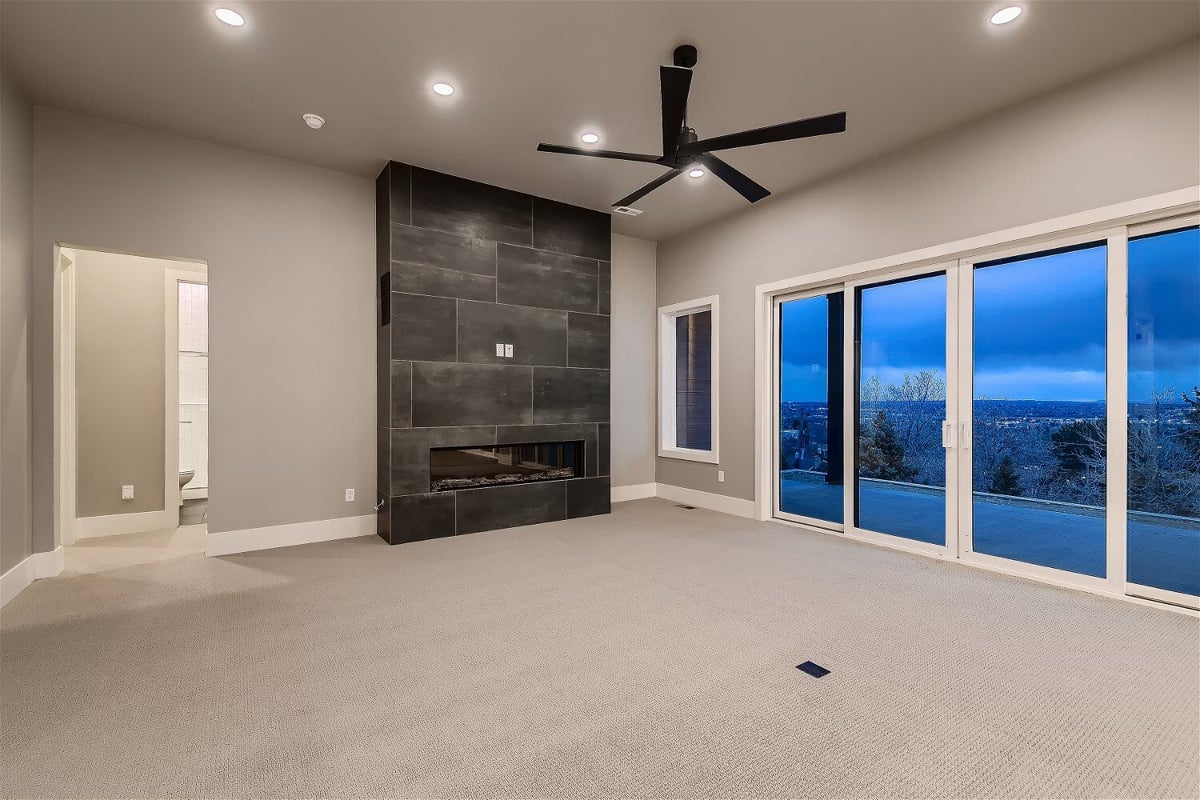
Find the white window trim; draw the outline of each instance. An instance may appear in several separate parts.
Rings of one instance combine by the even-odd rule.
[[[719,463],[719,342],[719,296],[715,295],[658,308],[659,330],[658,354],[659,358],[659,436],[658,457],[669,458],[715,464]],[[712,450],[701,450],[677,447],[675,442],[676,424],[675,397],[676,393],[675,372],[675,321],[678,317],[707,310],[712,311],[711,335],[711,436]]]
[[[1067,241],[1106,240],[1110,260],[1119,251],[1118,263],[1108,265],[1107,369],[1110,374],[1126,369],[1125,330],[1127,264],[1124,242],[1133,237],[1197,224],[1200,219],[1200,185],[957,241],[757,286],[755,290],[755,518],[808,529],[937,558],[950,558],[960,564],[1013,575],[1196,616],[1200,613],[1188,607],[1196,602],[1192,596],[1132,583],[1126,576],[1124,525],[1125,496],[1124,469],[1109,472],[1118,479],[1110,483],[1106,515],[1108,566],[1104,580],[973,553],[955,554],[942,547],[932,552],[895,537],[860,537],[852,530],[837,531],[774,516],[775,369],[778,345],[775,339],[777,298],[795,293],[820,290],[827,291],[910,271],[935,271],[937,263],[956,264],[959,271],[978,260],[988,260],[1008,252],[1030,252]],[[1127,442],[1123,419],[1111,428],[1115,416],[1109,416],[1109,441]],[[1108,404],[1124,405],[1124,384],[1114,393],[1110,382]],[[851,364],[851,336],[847,340],[847,364]],[[1114,274],[1120,279],[1115,287],[1111,280]],[[962,293],[964,281],[959,280],[957,290]],[[958,325],[969,325],[970,321],[959,319]],[[847,368],[848,387],[853,373]],[[961,513],[955,524],[963,524]]]

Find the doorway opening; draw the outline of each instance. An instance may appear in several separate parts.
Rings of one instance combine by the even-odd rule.
[[[64,547],[65,573],[82,574],[183,557],[203,557],[206,534],[208,491],[208,360],[207,265],[200,261],[142,256],[62,244],[56,248],[55,303],[55,471],[56,537]]]

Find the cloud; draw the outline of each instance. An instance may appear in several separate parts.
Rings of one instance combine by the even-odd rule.
[[[991,398],[1078,401],[1101,401],[1105,400],[1106,378],[1104,371],[1081,369],[1068,370],[1039,367],[1025,367],[1001,371],[977,370],[973,381],[973,396],[977,398]]]
[[[1027,399],[1098,400],[1104,397],[1106,358],[1106,247],[1100,246],[978,267],[973,272],[975,291],[973,322],[976,394]],[[1129,344],[1131,397],[1140,400],[1150,386],[1190,386],[1200,382],[1200,230],[1194,229],[1132,241],[1129,250]],[[886,383],[899,383],[905,374],[930,369],[945,373],[946,279],[942,274],[862,289],[861,358],[864,375],[877,374]],[[823,296],[783,304],[783,380],[785,396],[793,390],[815,398],[824,396],[824,369],[827,356],[827,302]]]

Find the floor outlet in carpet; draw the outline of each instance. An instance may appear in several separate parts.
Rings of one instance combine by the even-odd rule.
[[[796,666],[796,668],[815,678],[820,678],[830,673],[831,671],[811,661],[806,661]]]

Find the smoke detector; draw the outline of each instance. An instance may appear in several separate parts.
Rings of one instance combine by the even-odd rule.
[[[302,118],[306,125],[312,129],[317,130],[323,127],[325,123],[325,119],[319,115],[312,113],[304,113]]]
[[[634,208],[629,206],[616,206],[611,210],[615,213],[630,216],[637,216],[642,214],[643,210]]]

